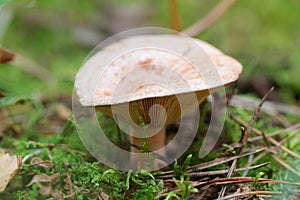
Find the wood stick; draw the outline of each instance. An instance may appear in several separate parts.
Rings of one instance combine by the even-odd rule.
[[[198,35],[200,33],[214,23],[225,13],[225,11],[229,9],[230,7],[236,0],[224,0],[217,4],[215,8],[208,13],[205,17],[201,19],[193,25],[183,31],[183,33],[191,37]]]
[[[169,6],[171,17],[172,25],[172,29],[177,31],[180,32],[181,30],[181,22],[179,12],[177,0],[169,0],[168,3],[169,1]]]

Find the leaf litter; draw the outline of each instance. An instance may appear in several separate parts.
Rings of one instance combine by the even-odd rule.
[[[18,172],[22,164],[22,157],[20,156],[12,155],[12,156],[0,149],[0,192],[3,192],[7,186],[9,182],[13,179]]]

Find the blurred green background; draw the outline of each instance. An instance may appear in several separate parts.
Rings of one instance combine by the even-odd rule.
[[[7,94],[30,95],[34,92],[50,98],[60,95],[71,96],[75,74],[90,51],[100,42],[108,37],[121,31],[136,27],[155,26],[170,28],[170,15],[167,0],[149,0],[117,0],[91,0],[87,1],[73,0],[2,0],[0,10],[0,42],[1,46],[16,52],[18,57],[14,63],[0,67],[0,90]],[[283,0],[269,1],[253,0],[249,1],[237,0],[235,4],[213,25],[196,37],[213,44],[228,54],[233,56],[243,64],[244,70],[239,85],[240,93],[251,93],[261,97],[272,85],[276,85],[276,91],[271,98],[277,100],[298,104],[300,87],[299,81],[300,69],[300,26],[299,22],[300,16],[300,0]],[[182,23],[185,28],[194,23],[210,11],[219,1],[213,0],[178,0]]]

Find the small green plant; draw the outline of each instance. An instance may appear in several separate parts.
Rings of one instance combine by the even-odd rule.
[[[191,193],[195,193],[198,192],[198,189],[193,187],[190,183],[190,181],[189,183],[190,177],[187,177],[185,180],[183,176],[181,176],[180,181],[177,181],[174,177],[173,180],[174,182],[180,190],[180,193],[181,199],[188,199]]]
[[[144,184],[140,185],[138,189],[132,194],[132,200],[149,199],[155,199],[158,194],[163,188],[163,182],[162,180],[158,181],[153,179],[148,179]]]
[[[253,178],[253,187],[255,187],[257,185],[258,181],[265,173],[264,172],[260,172],[254,177]]]
[[[178,190],[175,190],[168,193],[157,196],[157,200],[158,199],[162,197],[165,197],[166,200],[170,200],[176,198],[174,199],[183,200],[188,199],[191,193],[199,192],[197,191],[199,190],[195,188],[189,183],[190,177],[185,177],[184,175],[185,171],[191,166],[189,166],[192,158],[192,154],[191,154],[187,156],[182,165],[179,165],[177,160],[175,160],[174,167],[174,173],[176,178],[173,178],[174,183],[175,183],[178,188]]]
[[[128,173],[126,184],[128,187],[129,190],[129,185],[130,179],[132,183],[136,184],[138,188],[132,195],[132,199],[136,200],[141,199],[155,199],[155,198],[159,192],[163,187],[163,181],[161,180],[159,181],[155,179],[153,175],[145,170],[141,170],[141,171],[137,173],[133,173],[129,172]]]
[[[227,144],[222,144],[223,147],[227,148],[226,152],[228,152],[232,155],[237,155],[236,149],[234,147]]]
[[[175,198],[175,199],[182,200],[186,200],[190,197],[191,193],[197,193],[198,191],[198,189],[193,187],[189,181],[190,179],[190,177],[184,178],[184,176],[182,176],[181,175],[180,180],[178,180],[174,178],[173,179],[174,182],[178,188],[178,190],[175,190],[170,192],[166,194],[161,195],[157,197],[158,199],[165,196],[166,198],[164,199],[168,200],[171,200]]]
[[[182,165],[179,165],[177,159],[175,160],[174,167],[174,173],[176,178],[179,178],[184,175],[184,172],[188,169],[192,158],[192,154],[190,154],[190,156],[189,154],[185,160]]]
[[[28,200],[41,198],[40,195],[39,186],[37,184],[33,184],[31,188],[31,190],[18,190],[13,193],[13,199],[22,200]]]
[[[99,163],[95,162],[96,163],[86,163],[78,169],[73,171],[73,182],[80,182],[77,187],[85,188],[87,190],[98,191],[102,191],[110,196],[115,199],[124,199],[126,195],[130,195],[130,199],[138,200],[139,199],[154,199],[158,195],[159,191],[163,188],[163,184],[162,180],[159,181],[155,179],[152,173],[142,170],[134,174],[131,170],[126,173],[119,171],[115,169],[110,169],[104,170],[103,168],[99,167]],[[79,195],[83,198],[90,198],[92,194],[76,194]]]

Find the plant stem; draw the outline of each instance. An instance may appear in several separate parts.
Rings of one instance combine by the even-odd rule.
[[[192,37],[197,35],[214,23],[225,13],[236,0],[223,0],[218,4],[205,16],[193,25],[188,28],[182,32],[189,36]]]
[[[178,5],[177,0],[168,0],[169,4],[170,14],[171,14],[172,28],[173,29],[179,32],[181,31],[181,23],[179,13]]]

